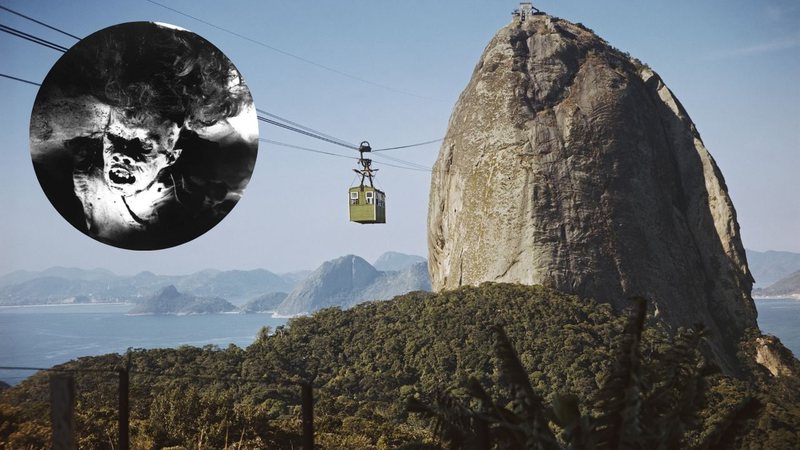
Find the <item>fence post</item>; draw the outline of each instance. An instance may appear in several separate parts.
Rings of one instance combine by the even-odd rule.
[[[54,374],[49,377],[50,383],[51,417],[52,431],[52,445],[54,450],[75,450],[76,446],[74,413],[75,401],[75,384],[72,376],[61,374]]]
[[[488,423],[484,420],[480,419],[475,419],[476,431],[477,436],[476,448],[482,450],[491,450],[491,442]]]
[[[313,394],[311,382],[301,382],[302,404],[302,444],[303,450],[313,450],[314,446],[313,410]]]
[[[129,364],[118,369],[119,379],[119,405],[118,420],[119,448],[121,450],[129,450]]]

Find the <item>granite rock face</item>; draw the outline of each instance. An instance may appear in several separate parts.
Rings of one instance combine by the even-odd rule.
[[[783,346],[777,338],[770,336],[756,337],[756,362],[768,370],[775,377],[779,377],[794,376],[793,366],[797,365],[797,360],[793,357],[792,353]]]
[[[631,295],[649,298],[663,321],[675,327],[704,322],[709,330],[712,349],[722,363],[732,362],[744,329],[756,326],[756,312],[751,296],[753,280],[748,269],[734,209],[721,174],[685,110],[656,73],[628,55],[617,50],[583,26],[543,15],[515,21],[499,31],[489,44],[456,105],[433,172],[428,221],[429,269],[434,291],[489,281],[535,284],[594,298],[623,309]]]

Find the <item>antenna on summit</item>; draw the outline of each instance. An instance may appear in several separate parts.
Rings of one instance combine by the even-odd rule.
[[[543,13],[540,10],[534,7],[531,2],[520,2],[520,6],[512,12],[512,15],[519,18],[521,22],[524,22],[529,16],[541,14]]]

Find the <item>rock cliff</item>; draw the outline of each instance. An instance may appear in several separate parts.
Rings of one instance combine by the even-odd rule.
[[[448,130],[433,171],[428,222],[429,268],[434,291],[489,281],[540,284],[624,307],[631,296],[640,295],[652,300],[660,318],[674,327],[704,322],[709,329],[711,346],[723,365],[733,367],[737,344],[746,328],[756,326],[756,312],[751,296],[752,283],[733,207],[723,177],[685,110],[657,74],[637,60],[615,49],[584,26],[544,15],[514,21],[498,32],[485,50],[451,116]]]

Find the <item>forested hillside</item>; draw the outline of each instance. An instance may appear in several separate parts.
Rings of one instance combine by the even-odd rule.
[[[168,446],[219,448],[298,448],[300,444],[300,381],[309,380],[314,385],[316,442],[319,448],[395,448],[414,442],[437,446],[440,442],[427,417],[407,411],[409,399],[432,405],[442,392],[461,397],[471,377],[477,379],[500,406],[512,400],[508,377],[498,370],[492,327],[497,324],[505,330],[536,393],[549,403],[560,393],[575,394],[582,415],[590,417],[603,410],[606,381],[615,372],[627,317],[614,314],[609,306],[535,286],[488,284],[438,294],[415,292],[388,301],[363,304],[348,310],[328,309],[297,319],[269,334],[265,329],[251,347],[218,349],[213,347],[131,351],[131,440],[133,448],[160,448]],[[707,448],[754,445],[763,448],[797,448],[800,425],[800,385],[795,375],[773,379],[762,367],[744,362],[741,380],[723,376],[699,356],[703,347],[681,349],[689,365],[676,364],[673,340],[649,320],[640,347],[644,373],[637,388],[649,405],[655,392],[690,400],[671,420],[684,448]],[[114,448],[116,440],[116,368],[125,363],[124,355],[107,355],[76,360],[61,367],[75,370],[78,392],[77,417],[80,448]],[[48,375],[40,374],[1,394],[0,408],[0,448],[49,448]],[[742,349],[742,360],[754,361],[754,350]]]

